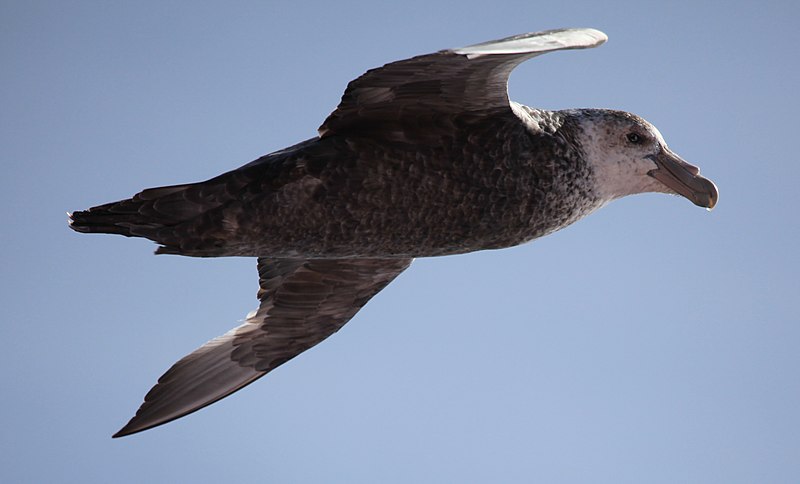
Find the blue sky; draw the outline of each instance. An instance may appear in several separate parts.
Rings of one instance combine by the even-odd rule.
[[[2,212],[0,297],[3,381],[0,444],[1,482],[598,482],[699,483],[798,482],[800,475],[800,312],[797,126],[800,77],[795,24],[800,12],[796,2],[727,3],[724,8],[690,2],[491,2],[314,3],[276,2],[4,2],[0,2],[0,143]],[[311,136],[337,103],[347,82],[370,68],[405,57],[526,32],[568,26],[591,26],[605,31],[611,40],[599,49],[551,54],[525,63],[511,76],[510,97],[525,104],[545,108],[608,107],[636,112],[657,125],[674,151],[701,168],[720,188],[720,205],[710,213],[676,197],[651,194],[625,198],[561,232],[515,249],[417,261],[335,336],[228,399],[169,425],[124,439],[110,438],[133,414],[147,390],[176,359],[232,327],[256,306],[257,277],[254,260],[153,257],[149,241],[71,233],[64,213],[127,197],[145,187],[203,180]]]

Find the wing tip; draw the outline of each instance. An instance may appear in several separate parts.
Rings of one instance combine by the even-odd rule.
[[[495,54],[529,54],[543,53],[556,50],[593,48],[601,45],[608,40],[608,36],[602,31],[592,28],[564,28],[527,33],[496,40],[485,42],[450,50],[456,54],[465,55],[469,58]]]
[[[149,424],[142,424],[141,422],[137,422],[137,416],[134,416],[122,428],[112,435],[112,438],[118,438],[123,437],[144,431],[159,425],[167,422],[152,422],[148,425]]]
[[[136,430],[128,429],[129,425],[125,425],[125,426],[111,436],[114,438],[114,439],[127,436],[135,433],[139,431],[140,430]]]
[[[145,431],[162,425],[193,412],[194,410],[184,414],[170,416],[166,418],[162,417],[143,415],[142,408],[140,408],[136,413],[122,428],[112,435],[112,438],[119,438]],[[203,407],[199,407],[195,410],[198,410]]]
[[[213,402],[211,402],[184,413],[170,416],[166,418],[153,416],[142,416],[141,408],[134,417],[129,420],[122,428],[112,435],[114,439],[131,435],[155,428],[173,421],[203,408]]]

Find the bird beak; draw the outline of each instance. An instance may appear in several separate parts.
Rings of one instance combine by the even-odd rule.
[[[699,168],[690,164],[665,147],[656,155],[652,155],[648,157],[656,164],[657,168],[648,172],[648,175],[659,181],[672,191],[688,199],[696,205],[710,209],[716,205],[718,198],[718,190],[713,182],[699,174]]]

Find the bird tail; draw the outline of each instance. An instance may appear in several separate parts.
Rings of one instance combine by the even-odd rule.
[[[106,233],[123,235],[129,237],[143,237],[158,242],[160,233],[200,214],[208,208],[187,200],[187,190],[194,184],[185,184],[147,189],[128,199],[96,206],[84,211],[77,211],[69,214],[69,227],[78,232],[87,233]]]

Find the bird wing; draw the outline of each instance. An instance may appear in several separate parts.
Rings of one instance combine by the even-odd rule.
[[[213,403],[244,387],[297,355],[319,343],[337,331],[361,309],[368,301],[411,264],[411,259],[365,259],[307,260],[258,258],[260,308],[248,315],[244,324],[210,341],[173,365],[150,391],[134,417],[113,437],[120,437],[151,428],[181,417]]]
[[[338,107],[324,122],[319,129],[320,136],[345,133],[350,130],[380,129],[385,130],[394,123],[418,125],[427,121],[435,125],[435,116],[493,109],[510,109],[507,91],[507,82],[511,71],[521,62],[544,53],[560,50],[590,48],[604,43],[607,39],[605,33],[592,29],[560,29],[519,35],[457,49],[445,50],[391,63],[369,71],[349,83]]]

